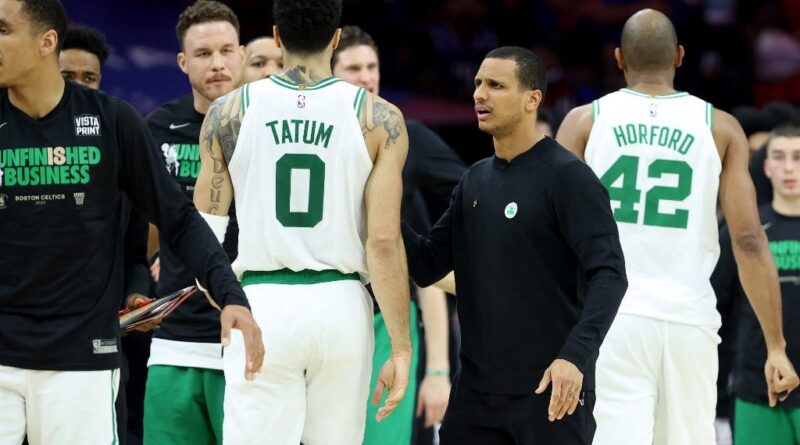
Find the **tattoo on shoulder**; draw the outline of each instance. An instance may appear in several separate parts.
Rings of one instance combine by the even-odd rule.
[[[206,133],[208,151],[212,149],[212,142],[215,136],[218,141],[222,150],[226,163],[230,161],[233,155],[241,126],[241,117],[236,99],[239,97],[238,89],[218,99],[212,103],[208,113],[207,121],[209,125]]]
[[[233,155],[241,124],[241,116],[238,108],[234,108],[237,104],[238,90],[233,92],[214,101],[210,107],[201,130],[201,139],[212,161],[213,176],[211,178],[210,200],[208,208],[204,211],[211,214],[217,214],[222,194],[222,188],[225,183],[224,175],[227,171],[227,166]],[[219,143],[223,155],[218,154],[214,149],[215,142]]]
[[[367,134],[378,128],[383,128],[387,135],[387,138],[384,146],[385,150],[391,148],[400,137],[404,126],[403,117],[391,105],[381,100],[376,100],[370,96],[365,102],[363,108],[360,118],[362,133],[366,139]]]

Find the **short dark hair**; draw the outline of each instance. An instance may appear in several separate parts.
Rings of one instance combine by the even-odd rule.
[[[228,22],[234,27],[238,37],[240,34],[240,24],[238,18],[232,9],[226,5],[217,1],[211,0],[200,0],[188,7],[180,14],[176,28],[176,33],[181,50],[184,50],[184,40],[188,29],[195,25],[211,22]]]
[[[59,0],[17,0],[23,3],[22,10],[32,24],[32,30],[38,33],[47,31],[51,29],[55,31],[58,37],[57,52],[61,50],[64,35],[66,31],[68,22],[66,13],[64,8]]]
[[[80,25],[73,25],[68,27],[63,39],[62,50],[75,49],[86,51],[96,56],[99,60],[101,65],[107,60],[110,54],[110,49],[106,42],[105,36],[97,29]]]
[[[378,47],[369,33],[359,26],[350,25],[342,27],[339,43],[333,54],[331,64],[332,68],[336,63],[340,52],[345,50],[351,47],[364,45],[372,48],[375,52],[376,56],[379,55]]]
[[[800,121],[789,123],[785,123],[776,127],[771,131],[768,139],[766,143],[766,147],[769,147],[773,139],[777,137],[796,138],[800,138]]]
[[[543,98],[546,92],[547,84],[546,69],[541,59],[532,51],[528,49],[516,46],[505,46],[493,50],[488,53],[485,58],[493,58],[515,60],[517,67],[516,74],[519,81],[520,87],[526,90],[541,90]]]
[[[342,13],[342,0],[275,0],[273,6],[273,17],[278,28],[281,41],[287,50],[304,55],[318,53],[325,49],[339,26]]]

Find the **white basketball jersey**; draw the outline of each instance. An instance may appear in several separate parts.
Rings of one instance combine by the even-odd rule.
[[[244,271],[303,270],[337,270],[344,273],[359,273],[364,282],[368,281],[365,253],[366,230],[364,190],[373,165],[367,149],[357,116],[367,91],[332,77],[311,86],[299,85],[273,76],[244,86],[241,91],[244,114],[235,150],[229,165],[229,169],[235,193],[236,210],[239,228],[239,254],[232,266],[240,279]]]
[[[719,255],[716,209],[721,161],[711,133],[713,106],[685,92],[664,96],[648,96],[629,89],[624,89],[605,96],[593,102],[593,125],[585,154],[586,161],[608,189],[625,257],[629,286],[618,312],[717,329],[721,324],[710,279]]]

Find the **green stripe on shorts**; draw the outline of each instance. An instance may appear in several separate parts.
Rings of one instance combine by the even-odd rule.
[[[319,271],[309,270],[293,271],[289,269],[282,269],[273,271],[244,271],[241,283],[242,286],[257,284],[314,284],[328,282],[348,280],[360,280],[359,273],[346,273],[335,270],[325,270]]]

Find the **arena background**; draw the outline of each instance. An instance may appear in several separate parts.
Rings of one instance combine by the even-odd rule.
[[[680,41],[688,52],[675,84],[678,89],[690,91],[729,111],[740,105],[761,105],[774,99],[800,103],[800,0],[682,0],[658,1],[612,0],[345,0],[343,24],[358,24],[372,34],[381,49],[382,95],[399,105],[408,117],[422,120],[434,128],[470,163],[491,153],[491,139],[477,130],[471,106],[472,79],[486,51],[501,45],[518,45],[532,48],[547,62],[550,87],[545,102],[556,124],[572,106],[582,104],[623,85],[624,78],[614,63],[613,54],[624,19],[640,7],[655,7],[667,13],[675,21]],[[189,92],[189,84],[174,62],[178,49],[174,28],[179,13],[191,0],[64,0],[71,21],[96,27],[105,33],[114,51],[104,70],[103,89],[134,104],[144,114],[163,102]],[[242,42],[272,32],[271,0],[228,0],[242,22]]]

